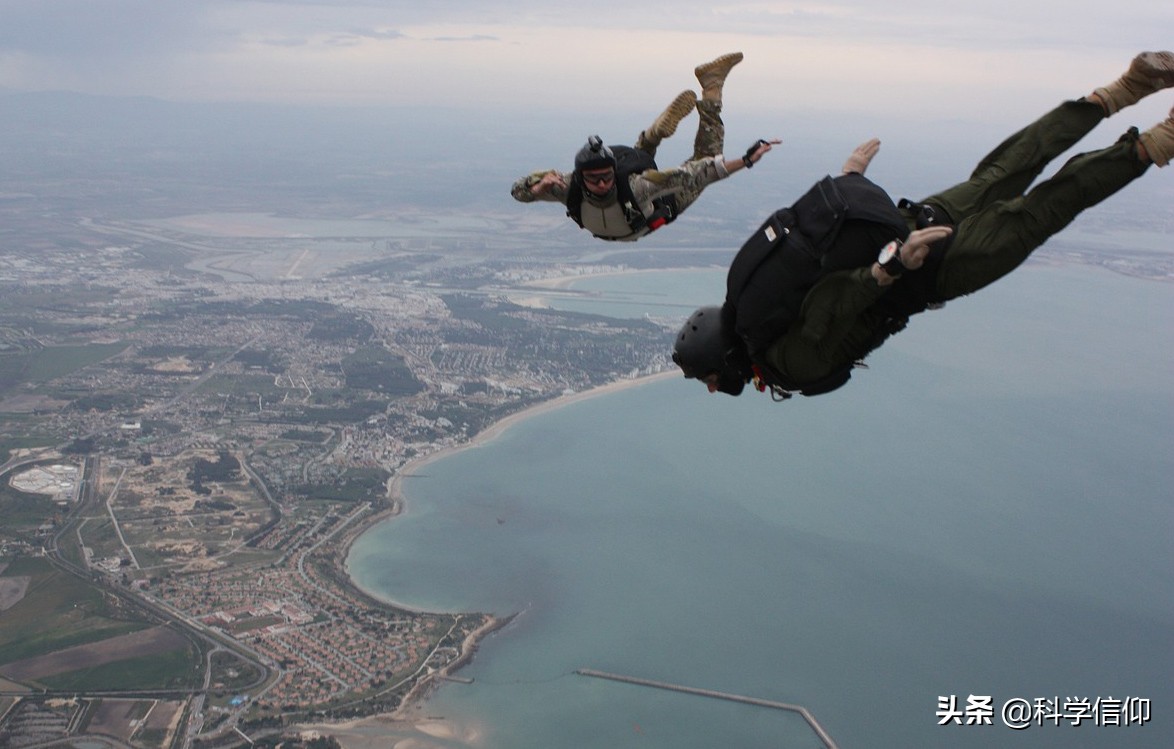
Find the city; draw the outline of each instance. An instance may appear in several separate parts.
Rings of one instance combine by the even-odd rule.
[[[7,454],[4,545],[4,609],[18,615],[21,604],[49,607],[35,592],[65,574],[98,597],[85,626],[95,631],[74,645],[75,613],[59,609],[35,625],[54,632],[40,648],[24,654],[19,624],[4,637],[20,657],[5,657],[0,733],[15,747],[89,733],[137,747],[226,746],[262,739],[300,721],[390,712],[471,657],[478,637],[507,622],[510,612],[433,615],[403,611],[353,588],[343,569],[348,544],[359,532],[400,509],[388,486],[407,462],[462,443],[507,414],[560,395],[664,369],[666,324],[645,320],[620,321],[513,303],[510,297],[565,293],[528,285],[543,278],[619,270],[614,265],[536,267],[470,259],[429,263],[436,255],[400,249],[387,257],[408,271],[337,275],[309,258],[326,255],[333,267],[364,259],[318,249],[313,239],[282,240],[241,255],[206,246],[191,251],[229,276],[249,270],[244,281],[176,265],[149,268],[151,248],[197,245],[176,231],[88,221],[74,228],[99,243],[83,258],[63,251],[8,253],[0,260],[8,291],[3,309],[5,361],[22,363],[5,373],[2,413]],[[292,270],[319,277],[289,279]]]

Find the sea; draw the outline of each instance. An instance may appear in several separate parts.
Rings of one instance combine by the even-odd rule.
[[[1174,282],[1131,277],[1092,266],[1034,260],[989,288],[914,319],[837,393],[779,403],[749,389],[739,398],[707,393],[701,384],[672,376],[582,400],[520,420],[493,439],[430,463],[404,481],[405,511],[366,533],[354,546],[347,567],[359,586],[385,599],[423,610],[517,615],[508,626],[487,638],[461,675],[474,681],[441,685],[420,713],[467,727],[476,738],[438,737],[427,746],[505,749],[596,748],[801,748],[826,746],[802,713],[582,675],[586,669],[803,707],[840,749],[887,747],[1173,747],[1174,726]],[[721,301],[723,270],[641,273],[585,279],[550,304],[620,317],[684,318],[698,305]]]

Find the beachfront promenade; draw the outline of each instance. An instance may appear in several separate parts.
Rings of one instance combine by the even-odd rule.
[[[580,675],[701,696],[787,711],[800,714],[828,749],[838,749],[837,745],[809,711],[803,706],[722,692],[679,685],[588,669],[577,669],[575,673]]]

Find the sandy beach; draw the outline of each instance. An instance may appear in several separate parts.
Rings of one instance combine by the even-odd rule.
[[[427,697],[437,685],[436,678],[424,678],[414,687],[396,711],[337,723],[301,724],[292,730],[313,731],[336,737],[344,749],[451,749],[458,747],[476,748],[482,746],[483,731],[473,724],[440,716],[426,715]],[[616,381],[605,385],[557,397],[509,415],[480,432],[467,442],[435,451],[412,460],[396,473],[388,488],[392,509],[373,516],[368,524],[352,533],[345,544],[348,548],[354,540],[380,523],[391,520],[402,511],[405,502],[401,479],[417,474],[429,464],[460,451],[484,445],[521,421],[580,401],[680,375],[675,369],[651,375]],[[486,623],[468,635],[462,644],[461,656],[441,672],[447,674],[460,668],[471,660],[479,644],[486,636],[508,624],[510,617],[500,619],[491,617]],[[399,602],[388,601],[393,605],[403,607]]]
[[[573,284],[584,280],[618,276],[626,276],[672,272],[711,272],[715,267],[684,267],[680,268],[656,268],[638,269],[628,268],[581,274],[581,275],[560,276],[536,280],[527,282],[523,288],[536,288],[562,290],[569,289]]]
[[[483,734],[477,726],[440,717],[431,717],[420,715],[413,719],[379,715],[338,723],[306,724],[298,726],[296,730],[334,736],[345,749],[453,749],[458,746],[473,749],[483,746]]]
[[[401,481],[418,473],[430,463],[460,451],[480,446],[495,438],[520,421],[590,398],[607,394],[656,381],[681,376],[680,372],[674,369],[651,375],[630,379],[618,380],[609,384],[557,397],[507,416],[480,432],[467,442],[433,452],[410,461],[394,477],[389,488],[389,497],[398,509],[402,504],[403,498]]]

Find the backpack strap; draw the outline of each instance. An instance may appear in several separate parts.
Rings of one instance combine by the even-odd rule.
[[[756,389],[760,392],[770,391],[773,401],[782,402],[798,394],[810,397],[831,392],[841,387],[849,381],[853,369],[857,367],[868,368],[862,360],[857,360],[836,370],[817,380],[800,387],[786,381],[770,367],[756,363],[752,365],[754,375],[753,382]]]
[[[630,176],[657,168],[654,158],[647,152],[632,146],[609,146],[616,160],[616,182],[617,199],[624,213],[625,220],[633,233],[646,229],[651,232],[675,220],[678,214],[676,197],[671,194],[652,200],[653,210],[648,216],[644,214],[631,189]],[[583,188],[577,174],[568,187],[567,198],[567,214],[580,228],[584,228],[582,217]]]
[[[583,198],[583,191],[577,174],[570,182],[568,186],[566,200],[567,214],[580,228],[584,228],[581,216],[581,210]]]

